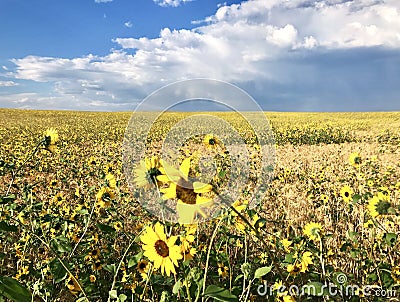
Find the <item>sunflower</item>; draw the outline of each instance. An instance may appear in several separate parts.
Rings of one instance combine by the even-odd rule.
[[[178,260],[182,259],[182,255],[179,246],[175,245],[176,239],[177,241],[177,236],[172,236],[168,238],[167,237],[164,231],[164,227],[158,222],[154,226],[154,228],[150,226],[146,227],[144,234],[140,238],[143,244],[144,256],[154,263],[154,268],[156,269],[160,268],[163,275],[170,276],[171,272],[176,275],[175,266],[178,266]]]
[[[204,143],[206,147],[210,149],[215,147],[220,143],[217,137],[212,134],[206,134],[203,140],[203,144]]]
[[[134,170],[136,186],[141,187],[148,187],[152,185],[156,185],[158,187],[162,184],[157,180],[157,176],[164,174],[164,169],[161,160],[157,156],[153,156],[151,159],[147,157],[139,163],[138,167]]]
[[[183,253],[183,261],[186,261],[193,260],[194,256],[197,252],[197,250],[196,249],[192,247],[193,248],[191,248],[187,250]]]
[[[396,266],[392,268],[391,275],[394,281],[398,284],[400,284],[400,266]]]
[[[300,273],[301,269],[302,269],[301,265],[297,263],[298,264],[288,264],[287,269],[287,273],[288,271],[290,275],[295,276]]]
[[[285,251],[289,251],[289,248],[292,244],[294,242],[287,239],[281,239],[281,243],[285,250]]]
[[[391,205],[382,194],[381,197],[378,193],[378,196],[373,196],[368,203],[367,208],[371,216],[374,218],[380,215],[384,215],[388,214],[388,209],[389,209]]]
[[[147,274],[148,268],[149,270],[149,265],[148,261],[144,260],[140,260],[137,264],[137,268],[138,272],[142,274],[143,273]]]
[[[178,198],[177,209],[179,217],[179,223],[184,224],[189,224],[193,223],[197,213],[200,213],[203,217],[207,217],[201,208],[202,207],[211,206],[212,200],[213,199],[202,196],[202,194],[211,192],[212,188],[211,184],[205,184],[197,181],[193,182],[190,180],[188,176],[190,168],[190,158],[186,158],[180,166],[179,171],[168,165],[164,164],[166,174],[158,176],[157,179],[165,183],[169,183],[169,187],[159,189],[163,194],[163,200]]]
[[[226,266],[222,263],[218,263],[218,275],[222,277],[223,278],[227,277],[229,270],[227,266]]]
[[[101,261],[100,260],[96,260],[93,264],[92,268],[94,272],[95,271],[98,271],[102,269]]]
[[[304,228],[303,232],[309,239],[314,241],[319,239],[321,236],[322,229],[322,225],[319,223],[311,222],[307,224],[306,224]]]
[[[121,231],[123,229],[123,225],[121,221],[117,221],[113,223],[113,227],[114,227],[116,231]]]
[[[320,197],[320,199],[322,202],[326,204],[328,202],[329,198],[326,194],[322,194]]]
[[[60,205],[65,201],[65,197],[64,197],[63,193],[60,192],[56,194],[53,198],[53,202],[58,205]]]
[[[113,174],[109,173],[108,173],[105,178],[107,183],[107,186],[113,189],[117,188],[116,187],[116,180]]]
[[[81,291],[81,287],[77,281],[77,278],[75,278],[70,275],[71,276],[67,279],[66,284],[67,287],[70,291],[72,293],[75,295],[80,291]]]
[[[44,134],[44,138],[43,142],[45,149],[53,153],[56,149],[56,144],[59,138],[57,130],[53,129],[54,128],[50,128],[46,130]]]
[[[352,199],[353,192],[352,188],[347,185],[346,185],[341,188],[340,193],[341,196],[345,202],[350,203]]]
[[[49,187],[51,188],[53,188],[57,187],[58,183],[57,180],[53,180],[55,179],[51,180],[49,183]]]
[[[303,253],[301,259],[301,268],[302,266],[301,272],[303,272],[307,271],[309,265],[312,264],[313,264],[312,259],[312,253],[307,251]]]
[[[368,221],[363,224],[364,228],[370,228],[374,227],[374,224],[372,220],[370,218]]]
[[[111,203],[111,200],[115,199],[115,194],[113,190],[111,188],[107,187],[102,187],[98,192],[96,195],[97,202],[98,206],[102,208],[109,207]]]
[[[114,170],[114,169],[111,163],[107,164],[106,164],[103,169],[103,172],[106,174],[112,173]]]
[[[148,274],[151,268],[149,262],[143,259],[138,262],[136,267],[137,271],[140,275],[143,280],[147,280],[148,278]]]
[[[91,156],[87,162],[87,163],[89,166],[93,166],[97,165],[97,161],[95,157],[93,156]]]
[[[357,152],[352,153],[349,157],[349,161],[350,165],[351,165],[356,168],[360,168],[359,167],[361,163],[361,157],[359,153]]]

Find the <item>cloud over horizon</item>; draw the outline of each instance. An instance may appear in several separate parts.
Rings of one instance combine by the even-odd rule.
[[[352,1],[334,0],[307,1],[303,0],[249,0],[240,4],[222,5],[210,16],[202,20],[193,20],[196,25],[193,29],[177,29],[163,28],[157,38],[114,37],[113,41],[117,47],[104,56],[92,54],[74,58],[47,57],[31,55],[10,60],[15,66],[15,70],[5,70],[0,76],[9,78],[0,82],[0,86],[12,86],[20,80],[49,83],[48,94],[13,92],[14,105],[40,108],[50,105],[62,109],[66,106],[64,100],[75,108],[99,110],[133,110],[136,104],[148,94],[168,83],[191,78],[212,78],[233,83],[246,90],[267,110],[309,110],[313,111],[376,110],[399,110],[400,84],[400,71],[396,67],[400,62],[400,2],[396,0],[381,1],[365,0]],[[159,5],[177,6],[185,1],[173,0],[155,1]],[[0,95],[0,105],[5,104],[5,97]],[[107,2],[112,0],[95,0],[95,2]]]

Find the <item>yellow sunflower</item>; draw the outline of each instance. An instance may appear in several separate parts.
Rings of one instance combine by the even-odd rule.
[[[64,203],[66,201],[64,196],[63,193],[60,192],[56,194],[53,198],[53,202],[58,205],[60,205]]]
[[[137,264],[136,268],[143,280],[147,280],[148,276],[148,273],[150,269],[151,268],[149,262],[145,260],[140,260]]]
[[[318,240],[321,236],[322,230],[322,225],[319,223],[311,222],[307,224],[306,224],[304,228],[303,232],[309,239],[314,241]]]
[[[98,192],[96,195],[97,203],[101,208],[109,207],[111,203],[111,200],[115,199],[115,194],[113,190],[111,188],[107,187],[102,187]]]
[[[59,138],[57,130],[53,129],[54,128],[50,128],[46,130],[44,134],[44,140],[43,142],[45,149],[53,153],[54,152],[56,148],[56,144]]]
[[[67,279],[66,284],[67,287],[70,291],[72,293],[75,295],[77,295],[80,290],[81,292],[81,287],[77,281],[77,280],[76,276],[75,278],[70,275],[71,276]]]
[[[312,253],[307,251],[303,253],[301,259],[301,272],[303,272],[307,271],[309,265],[312,264],[313,264],[312,259]]]
[[[97,165],[98,162],[97,161],[95,157],[93,156],[91,156],[87,162],[88,167],[89,166],[93,166]]]
[[[394,281],[398,284],[400,284],[400,266],[396,266],[392,268],[391,275]]]
[[[157,176],[165,174],[163,167],[162,162],[157,156],[153,156],[151,159],[147,157],[139,163],[138,167],[134,170],[135,176],[135,182],[138,187],[148,187],[152,185],[157,185],[158,188],[160,184],[157,180]]]
[[[288,271],[290,275],[295,276],[300,273],[300,272],[302,268],[300,264],[296,263],[294,264],[289,264],[287,267],[287,273]]]
[[[353,167],[358,168],[359,168],[359,167],[361,163],[361,157],[359,153],[357,152],[352,153],[349,157],[349,162]]]
[[[108,173],[105,178],[108,186],[109,187],[113,189],[117,188],[116,187],[116,180],[114,175],[110,173]]]
[[[179,223],[184,224],[190,224],[194,222],[197,213],[200,213],[204,217],[208,217],[201,208],[204,207],[211,206],[212,202],[212,198],[205,197],[202,194],[211,192],[212,188],[211,184],[206,184],[196,181],[192,182],[188,177],[190,168],[190,158],[186,158],[180,166],[179,170],[176,169],[164,163],[165,174],[157,177],[158,180],[164,183],[168,183],[169,187],[159,189],[163,194],[163,200],[178,198],[177,209],[179,217]]]
[[[171,272],[176,275],[175,266],[178,266],[178,260],[182,259],[182,255],[179,246],[175,245],[176,239],[177,241],[177,236],[172,236],[168,238],[167,237],[164,231],[164,227],[158,222],[154,226],[154,228],[150,226],[146,227],[144,234],[140,238],[143,244],[144,256],[154,263],[154,268],[156,269],[161,268],[161,273],[170,276]]]
[[[354,193],[352,188],[350,186],[346,185],[341,188],[340,193],[341,196],[345,202],[350,203],[352,200],[353,193]]]
[[[380,215],[384,215],[388,214],[388,209],[389,209],[391,205],[382,194],[381,197],[378,193],[378,196],[373,196],[368,203],[367,208],[371,216],[374,218]]]
[[[329,197],[325,194],[321,194],[320,196],[320,200],[325,204],[327,204],[328,200],[329,202]]]
[[[227,277],[229,270],[227,266],[226,266],[222,263],[218,263],[218,272],[219,276],[221,276],[223,278]]]

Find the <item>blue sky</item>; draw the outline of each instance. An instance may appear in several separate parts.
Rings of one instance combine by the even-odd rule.
[[[356,0],[250,0],[246,1],[182,0],[0,0],[0,107],[44,109],[103,110],[133,110],[140,101],[156,89],[179,80],[198,78],[211,78],[232,83],[245,90],[266,110],[289,111],[400,111],[400,0]]]

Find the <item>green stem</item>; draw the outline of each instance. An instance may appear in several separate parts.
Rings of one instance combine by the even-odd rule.
[[[252,230],[255,232],[256,236],[259,240],[263,242],[266,247],[269,247],[268,243],[256,228],[249,222],[247,218],[238,211],[232,206],[232,202],[230,202],[226,200],[216,192],[214,191],[223,203],[239,216],[250,228]],[[272,256],[271,251],[267,248],[266,252],[269,258],[271,258],[272,262],[277,273],[281,279],[281,280],[285,280],[284,276],[280,267],[275,258],[275,257]],[[265,233],[269,234],[268,232]]]
[[[209,260],[213,242],[219,228],[223,220],[224,219],[220,219],[214,230],[210,240],[209,247],[208,247],[206,263],[205,268],[203,282],[202,297],[203,295],[202,301],[204,301],[204,297],[206,286],[206,281],[209,264]],[[196,301],[194,302],[197,302],[197,298]]]
[[[39,148],[44,142],[44,140],[43,140],[39,142],[33,151],[25,160],[17,169],[14,173],[14,171],[12,171],[12,178],[7,190],[6,195],[7,197],[9,193],[17,175],[29,160],[36,154],[39,149]]]
[[[111,292],[113,289],[115,285],[119,269],[120,269],[121,265],[127,254],[130,248],[134,242],[134,238],[133,240],[131,240],[122,257],[119,263],[113,278],[113,282],[109,292]],[[111,300],[110,294],[107,301],[108,302],[112,301]]]

